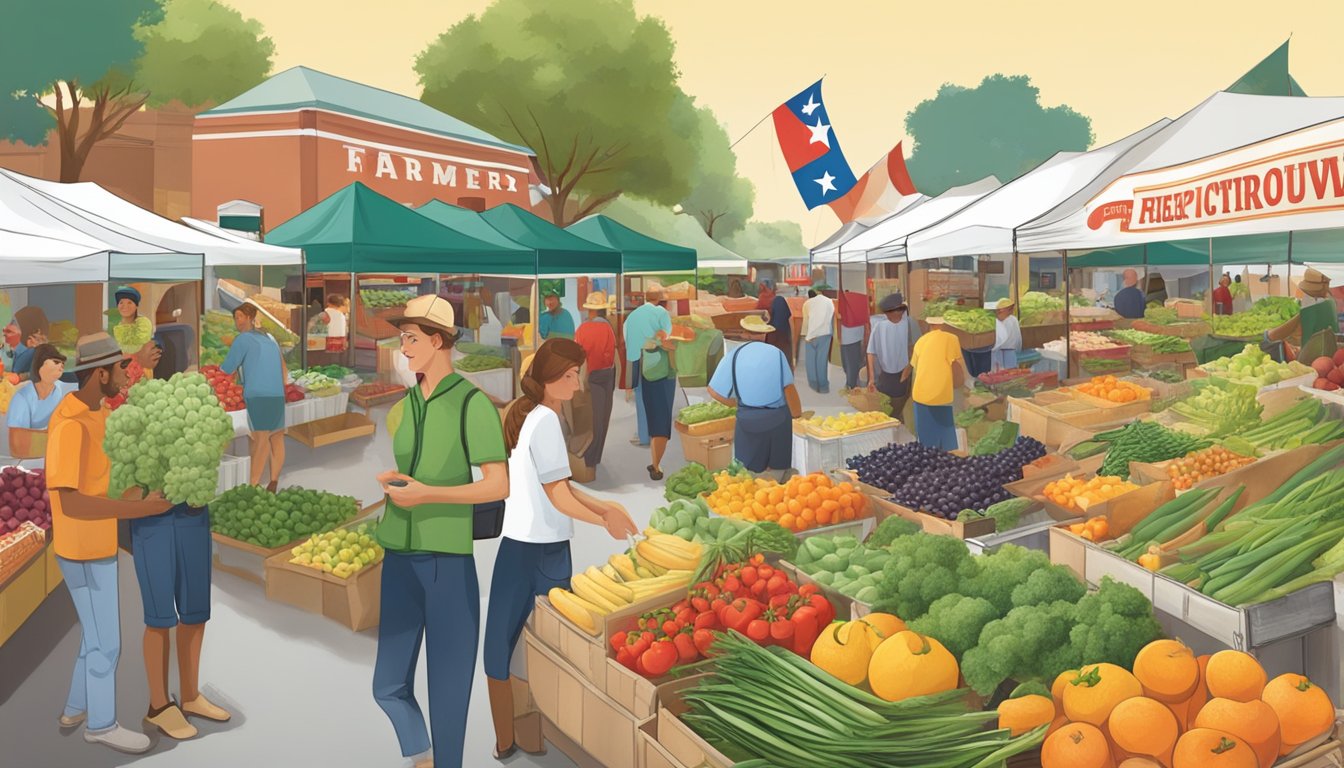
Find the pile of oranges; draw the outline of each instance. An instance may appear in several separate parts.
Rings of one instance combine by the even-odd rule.
[[[1151,391],[1134,383],[1116,378],[1114,375],[1094,376],[1090,381],[1076,386],[1075,389],[1079,392],[1114,403],[1126,403],[1151,399]]]
[[[707,502],[716,514],[754,522],[771,521],[795,532],[854,520],[865,513],[867,498],[849,482],[836,483],[824,473],[795,476],[784,484],[771,480],[719,473],[716,477],[718,489],[707,494]]]
[[[1172,480],[1176,490],[1187,490],[1202,481],[1228,472],[1254,462],[1256,458],[1240,455],[1220,446],[1214,446],[1209,448],[1193,452],[1182,458],[1174,460],[1168,465],[1167,474]]]
[[[1089,541],[1098,542],[1107,540],[1110,536],[1108,519],[1103,516],[1097,516],[1089,519],[1084,523],[1077,523],[1069,526],[1070,532]]]
[[[1116,497],[1137,489],[1136,484],[1111,476],[1098,476],[1086,481],[1067,475],[1061,479],[1048,483],[1043,490],[1045,498],[1066,509],[1086,511],[1091,506],[1105,502]]]

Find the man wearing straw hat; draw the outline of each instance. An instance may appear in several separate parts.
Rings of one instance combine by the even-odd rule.
[[[911,349],[920,337],[919,326],[910,318],[904,296],[899,292],[894,292],[881,300],[878,307],[885,318],[874,323],[867,350],[868,360],[868,389],[887,395],[891,399],[892,417],[905,420],[903,413],[910,396],[910,386],[907,375],[909,370]]]
[[[792,420],[802,415],[802,406],[787,358],[777,346],[758,341],[749,341],[730,350],[715,370],[709,384],[709,394],[714,400],[737,408],[734,442],[734,455],[749,470],[756,473],[774,469],[788,475],[792,465]],[[742,328],[752,334],[766,334],[776,330],[758,316],[751,315],[739,321]]]
[[[588,314],[588,319],[579,326],[573,339],[585,349],[587,371],[586,388],[591,404],[593,441],[583,455],[587,467],[596,467],[601,460],[610,422],[616,377],[615,367],[616,337],[606,314],[614,307],[614,300],[608,298],[606,293],[601,290],[590,292],[582,307]]]
[[[116,722],[116,672],[120,655],[120,618],[118,592],[118,520],[143,518],[163,514],[173,506],[157,492],[142,499],[132,498],[141,491],[130,490],[120,499],[108,498],[111,464],[102,447],[108,414],[104,399],[115,396],[127,382],[126,368],[130,361],[113,338],[105,332],[79,338],[73,371],[77,377],[79,389],[65,396],[51,418],[45,462],[52,517],[52,533],[56,558],[80,621],[81,641],[70,690],[59,724],[66,729],[85,724],[84,740],[135,755],[150,749],[147,736],[121,727]]]
[[[1000,370],[1017,368],[1017,355],[1020,351],[1023,343],[1019,321],[1014,313],[1015,303],[1011,298],[1002,298],[995,304],[996,318],[996,338],[991,353],[991,370]]]
[[[1297,286],[1304,296],[1300,300],[1302,311],[1284,324],[1265,332],[1265,342],[1269,344],[1281,344],[1301,331],[1302,349],[1315,341],[1310,354],[1297,353],[1298,357],[1312,358],[1326,354],[1332,354],[1335,347],[1334,336],[1338,331],[1338,309],[1331,291],[1329,278],[1314,268],[1308,268]]]

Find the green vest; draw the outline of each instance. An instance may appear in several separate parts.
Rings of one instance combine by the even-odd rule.
[[[406,396],[394,406],[387,419],[393,438],[393,451],[398,471],[426,485],[445,487],[469,484],[474,480],[461,435],[465,399],[476,388],[455,372],[443,380],[427,401],[418,385],[411,387]],[[377,541],[388,550],[472,555],[473,533],[473,504],[425,504],[407,510],[388,501],[377,532]],[[472,419],[467,430],[472,447],[471,459],[478,464],[506,460],[502,428],[498,416],[487,397],[476,397],[470,405],[474,414],[488,408],[490,419]]]

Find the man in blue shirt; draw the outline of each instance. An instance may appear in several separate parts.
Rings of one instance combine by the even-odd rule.
[[[638,436],[631,441],[634,445],[649,446],[650,440],[646,413],[643,405],[641,379],[638,373],[638,364],[642,351],[649,341],[656,338],[660,341],[671,333],[672,327],[670,315],[661,305],[662,295],[660,291],[652,290],[646,294],[644,303],[629,314],[624,321],[623,330],[626,358],[637,411]]]
[[[258,308],[250,303],[243,303],[233,313],[238,332],[221,367],[225,374],[232,375],[241,368],[243,377],[243,396],[251,430],[250,483],[259,486],[266,463],[270,461],[270,482],[266,488],[275,493],[285,458],[284,438],[285,432],[285,385],[288,375],[282,353],[275,339],[261,329],[257,320]]]
[[[568,311],[562,308],[559,296],[553,292],[548,292],[545,297],[545,311],[540,314],[538,322],[538,332],[542,340],[557,337],[573,339],[575,332],[575,326],[573,318]]]
[[[714,400],[737,408],[734,442],[734,455],[748,470],[758,473],[771,469],[782,471],[781,481],[786,479],[792,465],[792,420],[802,414],[801,402],[794,383],[793,373],[783,352],[775,346],[761,342],[748,342],[729,351],[716,369],[709,384],[709,394]],[[754,333],[769,332],[772,328],[753,315],[741,321],[744,329]]]
[[[1114,310],[1124,318],[1133,319],[1139,319],[1144,317],[1146,306],[1144,293],[1137,287],[1138,275],[1136,270],[1129,268],[1123,274],[1124,287],[1115,294],[1114,301]]]
[[[903,295],[898,291],[883,298],[878,309],[883,312],[884,318],[873,323],[868,346],[868,389],[887,395],[891,399],[892,417],[904,420],[903,412],[910,396],[910,378],[903,375],[910,366],[910,354],[914,344],[920,337],[919,325],[910,317]]]

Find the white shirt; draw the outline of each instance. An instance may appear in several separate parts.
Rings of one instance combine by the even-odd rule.
[[[1020,351],[1023,343],[1019,321],[1017,317],[1011,315],[1003,320],[996,320],[996,336],[993,350],[1011,350]]]
[[[822,336],[832,334],[835,311],[834,301],[821,293],[814,297],[807,300],[803,305],[804,319],[804,324],[801,330],[804,340],[812,340]]]
[[[559,416],[545,405],[537,405],[527,416],[522,426],[517,445],[511,453],[508,464],[510,490],[507,500],[502,535],[519,542],[536,543],[553,543],[573,538],[573,520],[557,509],[546,494],[543,485],[569,478],[571,474],[568,453]]]
[[[492,308],[486,305],[482,305],[483,315],[481,324],[477,331],[477,342],[484,345],[495,346],[500,346],[503,326]]]
[[[329,308],[324,311],[328,319],[327,326],[327,335],[330,337],[345,337],[347,334],[347,318],[344,312],[338,310],[333,308]]]

